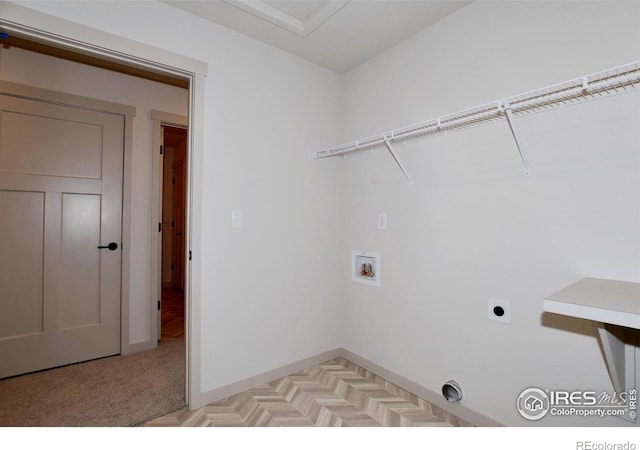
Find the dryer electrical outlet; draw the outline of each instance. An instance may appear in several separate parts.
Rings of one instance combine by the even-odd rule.
[[[511,304],[509,301],[496,299],[488,299],[488,319],[490,320],[507,324],[511,324]]]

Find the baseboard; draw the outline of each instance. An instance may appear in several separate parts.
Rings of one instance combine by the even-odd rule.
[[[158,344],[152,340],[147,340],[149,341],[144,341],[136,343],[130,344],[121,344],[121,355],[124,356],[149,350],[156,348]]]
[[[306,368],[341,356],[341,349],[338,348],[321,353],[311,357],[300,360],[284,366],[261,373],[239,381],[201,393],[201,406],[224,399],[252,388],[286,376],[297,372]]]
[[[457,417],[476,426],[483,427],[501,427],[505,425],[476,411],[468,407],[462,403],[453,403],[449,402],[443,397],[441,393],[437,393],[405,377],[387,369],[363,357],[343,348],[340,348],[340,356],[369,371],[381,377],[403,389],[411,393]]]
[[[252,388],[289,375],[309,367],[338,357],[342,357],[375,374],[453,415],[476,426],[485,427],[493,427],[505,425],[476,411],[461,403],[451,403],[444,399],[442,395],[379,365],[344,348],[336,348],[295,362],[239,381],[201,393],[201,406],[225,399],[231,396],[245,391]]]

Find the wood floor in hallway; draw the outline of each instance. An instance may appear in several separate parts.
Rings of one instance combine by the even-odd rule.
[[[185,311],[184,292],[177,290],[172,287],[164,287],[162,290],[161,317],[161,334],[160,341],[163,342],[179,339],[184,337],[185,329]]]
[[[149,422],[144,426],[221,427],[251,426],[258,427],[308,427],[312,426],[329,427],[429,427],[470,426],[470,424],[425,401],[343,358],[337,358],[214,403],[194,411],[184,409]]]

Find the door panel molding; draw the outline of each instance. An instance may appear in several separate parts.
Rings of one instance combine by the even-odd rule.
[[[110,288],[119,290],[121,295],[120,316],[120,354],[125,355],[149,348],[130,343],[130,318],[131,250],[128,244],[132,235],[131,226],[132,165],[133,145],[133,121],[137,112],[136,107],[132,106],[24,85],[12,82],[0,81],[0,94],[19,99],[31,98],[53,105],[61,105],[77,108],[79,113],[83,111],[108,113],[113,115],[114,120],[121,120],[124,116],[124,155],[122,161],[111,161],[123,166],[120,180],[122,191],[122,199],[121,212],[122,216],[121,247],[121,276],[119,285]],[[25,174],[4,174],[0,183],[0,190],[24,190],[36,188],[44,192],[47,186],[50,193],[72,192],[90,194],[97,194],[101,192],[102,180],[82,178],[63,178],[43,175],[35,177]],[[56,252],[58,247],[49,249]],[[45,289],[48,281],[44,279]]]
[[[23,336],[44,333],[43,312],[43,302],[44,288],[43,283],[45,210],[45,192],[33,192],[6,190],[0,190],[0,211],[11,210],[11,214],[5,214],[0,222],[0,236],[15,236],[15,239],[0,239],[0,255],[6,256],[0,262],[0,284],[5,301],[0,306],[0,340],[14,336]],[[35,228],[34,239],[21,232],[27,222]],[[22,277],[18,274],[28,274]]]
[[[41,254],[29,257],[28,264],[8,269],[15,280],[30,280],[34,277],[29,266],[40,266],[42,287],[40,310],[31,301],[23,302],[23,291],[15,294],[21,301],[14,308],[8,295],[0,303],[11,320],[25,319],[25,329],[0,339],[0,378],[121,353],[121,255],[98,251],[96,247],[104,239],[122,240],[122,183],[125,117],[108,111],[87,110],[72,104],[14,95],[16,93],[0,91],[2,133],[0,137],[0,178],[7,189],[1,192],[34,193],[44,198],[44,204],[35,205],[42,213],[42,217],[25,217],[21,228],[5,229],[7,241],[28,240],[22,246],[39,240]],[[7,216],[22,208],[22,199],[16,199],[2,208]],[[30,317],[39,312],[42,318],[41,330],[36,330]],[[94,188],[97,181],[101,186],[97,192],[87,194],[83,188],[87,180]],[[5,263],[12,263],[10,251],[0,255]],[[22,255],[13,255],[19,263]],[[34,164],[28,160],[39,159]],[[16,180],[21,186],[12,185]]]

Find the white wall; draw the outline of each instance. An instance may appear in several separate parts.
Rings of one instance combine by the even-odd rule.
[[[612,390],[592,323],[542,314],[542,298],[584,276],[640,281],[639,138],[640,94],[633,93],[516,120],[533,174],[524,178],[517,151],[506,122],[398,147],[397,152],[416,183],[412,190],[388,154],[381,151],[347,158],[344,211],[345,241],[341,259],[347,268],[352,248],[381,252],[381,288],[352,283],[345,269],[344,347],[436,392],[450,378],[462,384],[465,405],[506,424],[520,426],[533,425],[519,416],[514,405],[523,388]],[[640,49],[640,3],[633,2],[476,2],[345,75],[345,142],[392,129],[636,60]],[[512,303],[512,325],[487,321],[487,299],[505,299]],[[545,418],[535,425],[627,425],[623,420]],[[376,229],[377,213],[388,212],[388,231]]]
[[[342,234],[341,166],[338,161],[318,166],[311,159],[311,151],[331,144],[339,139],[342,89],[340,76],[293,56],[158,2],[45,2],[23,2],[27,7],[142,43],[187,56],[208,64],[209,75],[205,82],[204,114],[203,199],[201,210],[202,248],[194,248],[202,262],[196,270],[202,274],[202,283],[193,290],[201,293],[201,364],[201,388],[203,392],[340,346],[339,308],[341,293],[339,260]],[[245,228],[230,229],[232,209],[242,209],[245,215]]]
[[[0,48],[0,80],[8,81],[137,107],[136,116],[133,120],[133,136],[131,212],[131,242],[125,243],[131,246],[131,283],[128,287],[130,301],[129,334],[131,344],[150,341],[150,307],[156,303],[150,296],[150,257],[151,207],[148,195],[151,189],[151,161],[153,125],[150,110],[157,110],[187,116],[188,106],[188,90],[97,68],[12,47],[8,49]]]

